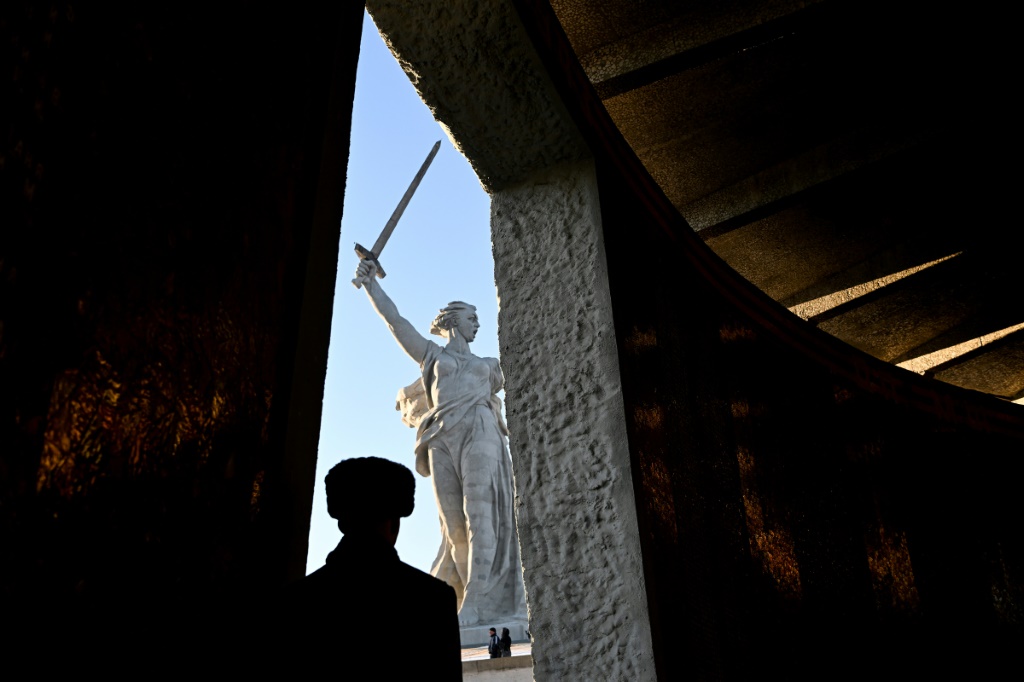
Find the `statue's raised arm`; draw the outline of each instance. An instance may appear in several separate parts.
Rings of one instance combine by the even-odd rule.
[[[418,364],[422,363],[425,356],[429,341],[418,332],[411,323],[399,314],[397,307],[381,287],[376,276],[376,265],[370,260],[361,260],[355,272],[356,281],[360,282],[375,310],[387,324],[393,336],[404,351]]]

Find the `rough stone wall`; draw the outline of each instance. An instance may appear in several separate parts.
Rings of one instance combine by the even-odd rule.
[[[597,184],[592,164],[583,162],[552,168],[517,186],[492,195],[492,227],[496,282],[500,301],[499,331],[516,486],[516,509],[529,607],[536,679],[635,680],[655,679],[650,631],[604,251]]]
[[[157,640],[150,627],[181,633],[173,613],[189,612],[189,623],[233,593],[247,610],[289,577],[303,576],[330,321],[362,6],[343,2],[312,12],[283,8],[156,1],[67,5],[33,1],[0,6],[1,63],[9,77],[0,84],[0,308],[0,596],[10,617],[46,618],[48,644],[87,635],[119,642],[115,632]],[[99,605],[111,627],[95,628],[89,605]]]
[[[583,159],[590,154],[563,107],[522,28],[511,2],[504,0],[463,0],[440,3],[433,0],[369,0],[365,5],[379,31],[437,120],[445,127],[454,146],[468,158],[483,187],[489,191],[519,181],[525,173],[538,171],[563,161]]]

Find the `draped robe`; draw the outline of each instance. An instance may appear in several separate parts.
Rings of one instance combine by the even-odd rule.
[[[503,388],[503,378],[498,360],[450,350],[430,341],[420,368],[429,408],[418,424],[416,447],[416,469],[421,475],[432,476],[442,529],[442,543],[430,573],[455,587],[461,609],[467,604],[475,608],[481,622],[487,619],[525,617],[525,601],[512,501],[513,489],[510,458],[506,444],[507,428],[501,415],[501,402],[496,394]]]

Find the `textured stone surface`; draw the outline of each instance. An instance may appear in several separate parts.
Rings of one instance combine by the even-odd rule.
[[[485,189],[491,191],[522,179],[526,174],[563,161],[582,159],[589,155],[576,129],[571,125],[510,3],[503,0],[477,0],[440,3],[427,0],[370,0],[367,5],[368,12],[425,103],[446,129],[453,145],[468,158]]]
[[[552,169],[519,186],[492,195],[492,232],[499,300],[499,338],[506,377],[506,402],[516,483],[516,507],[530,615],[536,679],[654,679],[654,669],[614,333],[608,287],[596,181],[590,163],[575,163]]]

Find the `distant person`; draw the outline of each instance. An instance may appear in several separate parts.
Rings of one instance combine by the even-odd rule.
[[[488,652],[491,658],[500,658],[502,655],[500,639],[496,633],[496,629],[492,627],[489,629],[490,639],[489,637]]]
[[[512,640],[510,636],[510,630],[505,626],[502,630],[502,634],[500,638],[500,642],[502,654],[502,657],[507,657],[511,656],[511,648]]]
[[[291,586],[285,595],[284,640],[291,648],[285,656],[299,666],[307,666],[322,673],[357,671],[362,678],[462,680],[461,649],[455,591],[450,585],[400,561],[395,547],[401,520],[413,512],[415,480],[411,471],[397,462],[374,457],[346,459],[333,467],[325,478],[328,513],[337,520],[344,537],[326,559],[326,565]],[[410,630],[418,633],[414,639],[407,634]]]

